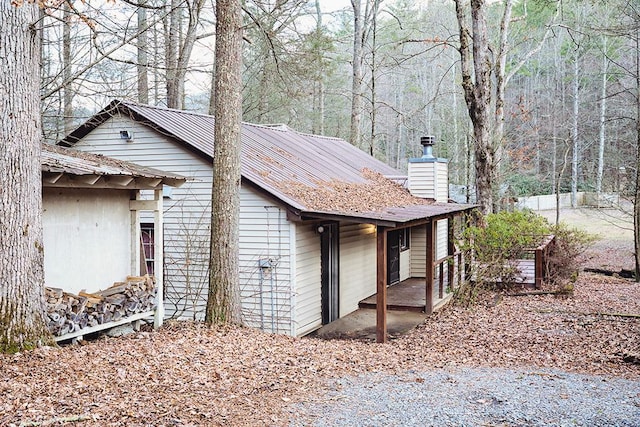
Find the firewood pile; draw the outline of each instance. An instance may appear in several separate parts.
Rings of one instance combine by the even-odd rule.
[[[109,288],[93,293],[82,291],[77,295],[55,288],[45,287],[45,295],[47,312],[48,328],[54,336],[60,336],[86,328],[118,320],[139,313],[150,311],[155,308],[155,285],[151,276],[128,276],[125,282],[116,282]]]

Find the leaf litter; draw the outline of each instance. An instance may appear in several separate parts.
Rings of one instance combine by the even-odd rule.
[[[209,328],[200,323],[170,322],[158,331],[143,331],[125,337],[100,339],[60,348],[46,347],[19,354],[0,356],[0,425],[82,425],[111,426],[286,425],[298,413],[295,404],[322,397],[328,390],[330,379],[375,372],[404,376],[408,371],[447,367],[493,367],[537,369],[550,368],[571,372],[640,379],[640,365],[624,362],[623,357],[630,352],[640,352],[640,318],[613,316],[601,313],[640,314],[640,285],[628,280],[592,274],[581,274],[572,296],[503,296],[499,304],[482,304],[469,309],[451,305],[429,318],[415,330],[386,344],[349,340],[324,341],[313,337],[295,338],[234,326]]]

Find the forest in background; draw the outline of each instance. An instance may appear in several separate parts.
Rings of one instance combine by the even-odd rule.
[[[406,170],[407,158],[421,155],[420,137],[430,133],[436,136],[436,155],[450,159],[450,179],[453,184],[474,186],[473,133],[461,83],[458,25],[453,0],[353,0],[340,10],[326,11],[321,0],[249,0],[244,5],[243,121],[258,123],[284,123],[295,130],[341,137],[400,170]],[[631,1],[515,0],[505,43],[506,48],[503,151],[499,164],[502,191],[516,196],[550,193],[559,185],[564,192],[574,186],[579,190],[634,193],[638,136],[638,71],[640,67],[638,7]],[[43,132],[48,143],[57,141],[115,98],[212,114],[211,85],[214,67],[215,18],[213,0],[127,0],[115,1],[61,3],[57,8],[42,9],[42,78]],[[489,44],[500,45],[500,25],[505,1],[489,2],[488,17]],[[492,49],[488,60],[498,63],[498,50]]]

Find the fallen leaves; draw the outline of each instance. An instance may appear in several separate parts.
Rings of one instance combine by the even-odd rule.
[[[504,296],[499,304],[487,304],[468,309],[450,306],[432,316],[416,330],[386,344],[357,341],[324,341],[311,337],[299,339],[238,327],[208,328],[198,323],[170,323],[157,332],[142,332],[121,338],[101,338],[82,346],[46,347],[22,354],[0,356],[0,425],[44,425],[74,418],[73,425],[119,426],[140,425],[186,426],[191,425],[287,425],[296,412],[294,405],[327,392],[327,379],[373,372],[401,375],[430,368],[466,366],[553,368],[566,371],[640,378],[640,365],[624,361],[640,350],[640,319],[593,314],[600,312],[640,313],[640,285],[627,280],[585,273],[579,277],[572,297],[541,295],[521,297]],[[410,374],[408,381],[423,381]]]

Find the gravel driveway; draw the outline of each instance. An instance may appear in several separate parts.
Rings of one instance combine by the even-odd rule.
[[[332,391],[321,399],[297,407],[292,426],[505,426],[640,426],[640,381],[576,374],[550,370],[522,369],[511,370],[494,368],[461,368],[423,372],[410,371],[400,375],[374,373],[358,377],[343,378],[332,383]]]

